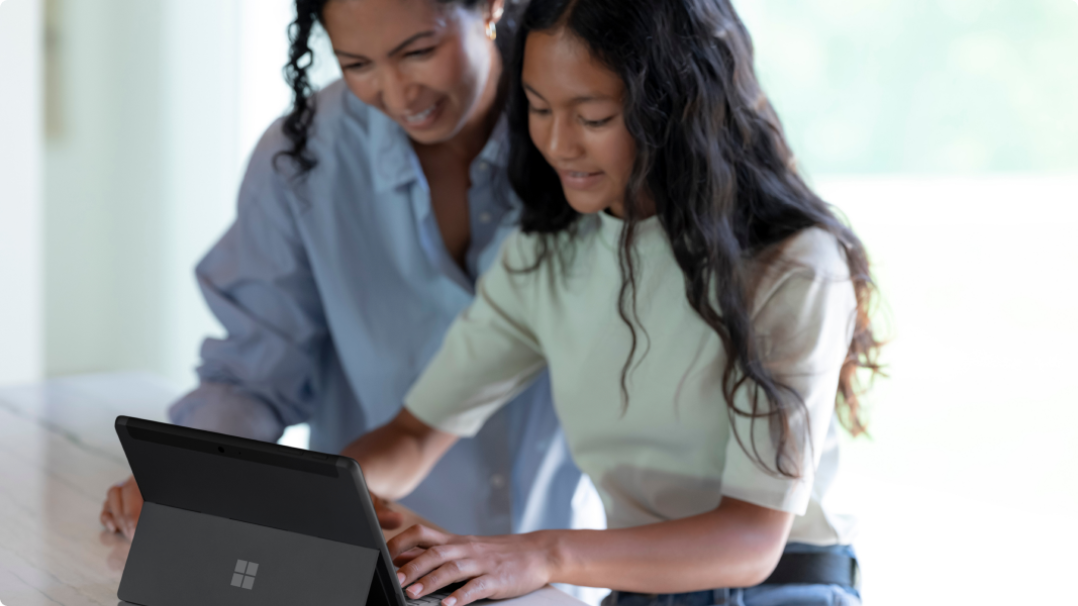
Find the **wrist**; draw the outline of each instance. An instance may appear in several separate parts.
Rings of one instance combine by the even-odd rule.
[[[573,555],[571,545],[572,530],[547,530],[538,532],[547,571],[547,583],[559,583],[564,582],[572,568]]]

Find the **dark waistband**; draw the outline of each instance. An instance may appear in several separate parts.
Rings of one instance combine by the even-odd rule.
[[[761,585],[794,584],[813,584],[838,585],[857,591],[860,585],[860,574],[855,552],[850,545],[816,546],[807,544],[789,543],[774,571]],[[632,592],[614,591],[604,602],[604,606],[638,606],[644,604],[666,604],[670,606],[707,606],[716,603],[714,593],[720,589],[672,594],[641,594]]]

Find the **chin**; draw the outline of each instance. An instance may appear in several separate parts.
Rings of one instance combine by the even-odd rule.
[[[592,196],[566,192],[566,198],[570,206],[579,213],[589,215],[601,212],[612,206],[605,197]]]
[[[413,131],[402,125],[409,138],[418,143],[428,145],[432,145],[444,142],[452,138],[456,129],[449,127],[442,127],[426,129],[419,131]]]
[[[447,115],[443,114],[436,122],[425,128],[418,130],[414,130],[410,128],[405,124],[398,122],[413,141],[427,145],[432,145],[445,142],[451,139],[455,136],[463,129],[463,121],[460,115]]]

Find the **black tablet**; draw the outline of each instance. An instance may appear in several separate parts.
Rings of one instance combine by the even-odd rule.
[[[393,571],[386,545],[359,466],[353,459],[122,416],[116,419],[115,427],[145,502],[117,594],[125,602],[147,606],[293,606],[297,604],[399,606],[408,604]]]

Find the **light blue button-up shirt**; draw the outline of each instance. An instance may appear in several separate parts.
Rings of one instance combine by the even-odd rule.
[[[391,420],[401,409],[404,395],[439,347],[451,322],[473,299],[475,278],[495,260],[501,240],[512,230],[520,209],[504,175],[508,152],[504,119],[472,165],[468,196],[472,239],[463,270],[445,250],[431,205],[429,187],[405,132],[380,112],[360,102],[340,81],[318,93],[316,119],[310,145],[319,165],[299,181],[274,170],[274,156],[288,146],[279,121],[270,128],[255,149],[239,193],[237,220],[197,267],[197,279],[211,309],[227,330],[226,339],[207,338],[202,347],[201,386],[171,406],[170,417],[175,423],[271,441],[278,439],[287,425],[310,422],[312,450],[337,452],[362,434]],[[582,477],[570,458],[552,406],[548,379],[544,376],[489,422],[476,438],[458,441],[427,478],[403,503],[439,525],[461,534],[491,534],[570,526],[572,497]],[[290,171],[290,162],[282,157],[279,166]]]

